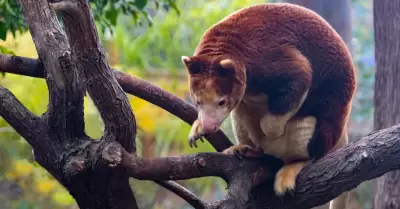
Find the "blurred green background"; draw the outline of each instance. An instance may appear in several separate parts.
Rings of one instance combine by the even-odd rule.
[[[110,64],[124,72],[144,78],[177,95],[189,101],[186,75],[180,60],[181,55],[191,55],[202,33],[213,24],[237,9],[254,4],[268,2],[264,0],[235,0],[203,1],[180,0],[175,2],[178,10],[174,9],[175,4],[170,4],[168,9],[154,9],[166,5],[157,5],[152,1],[136,1],[146,3],[142,11],[130,11],[129,8],[121,9],[121,0],[98,1],[92,5],[96,16],[97,24],[103,45],[106,50]],[[23,209],[73,209],[77,208],[73,199],[66,190],[55,181],[46,171],[33,161],[30,146],[0,117],[0,209],[10,208]],[[349,128],[352,138],[371,132],[373,115],[374,50],[372,12],[372,0],[352,1],[351,9],[353,26],[352,53],[358,69],[358,91],[354,104]],[[163,110],[129,94],[130,101],[139,126],[138,142],[139,156],[167,156],[209,151],[215,151],[208,143],[203,143],[197,148],[190,148],[186,142],[190,126]],[[36,50],[30,35],[23,26],[14,0],[0,0],[0,53],[11,53],[21,56],[37,58]],[[39,115],[46,110],[48,102],[48,93],[45,81],[41,79],[8,74],[0,76],[0,84],[11,90],[29,110]],[[152,182],[131,180],[132,187],[137,197],[140,208],[146,209],[169,208],[192,208],[178,197]],[[220,179],[211,177],[188,180],[181,183],[207,201],[222,199],[226,184]],[[98,138],[102,136],[103,126],[101,119],[90,98],[85,97],[85,108],[86,130],[91,137]],[[358,186],[354,199],[355,208],[371,208],[373,188],[370,181]],[[223,124],[223,129],[231,139],[233,139],[229,119]],[[165,1],[167,6],[172,1]],[[118,15],[118,11],[124,11]]]

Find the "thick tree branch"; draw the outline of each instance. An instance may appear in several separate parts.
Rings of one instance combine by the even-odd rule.
[[[251,189],[262,181],[267,179],[271,179],[272,176],[282,164],[280,160],[270,156],[266,156],[261,159],[246,160],[244,161],[234,156],[231,156],[220,153],[202,153],[176,157],[154,158],[143,158],[127,153],[118,143],[109,143],[102,152],[102,158],[112,167],[119,165],[117,168],[125,169],[129,176],[142,180],[151,180],[155,181],[170,180],[179,180],[209,176],[221,177],[228,182],[228,194],[224,200],[218,203],[206,204],[198,204],[196,208],[244,208],[248,201]],[[269,166],[261,166],[266,164],[267,162]]]
[[[194,107],[183,100],[170,93],[163,90],[159,87],[145,80],[126,74],[115,69],[112,69],[117,80],[125,92],[129,93],[145,100],[164,109],[178,117],[189,124],[192,124],[197,117],[197,112]],[[4,72],[34,77],[43,78],[44,72],[39,60],[23,57],[0,54],[0,72]],[[217,151],[221,151],[232,145],[232,144],[227,137],[222,131],[218,131],[217,133],[207,136],[207,139]]]
[[[124,116],[119,115],[114,116],[120,120],[106,121],[106,128],[104,142],[118,140],[130,152],[134,151],[135,126],[133,114],[125,96],[117,83],[109,80],[107,73],[113,75],[104,61],[104,55],[93,43],[97,42],[97,36],[91,16],[87,1],[82,0],[83,6],[79,9],[88,15],[77,21],[77,26],[87,26],[78,37],[69,36],[70,44],[65,37],[54,12],[50,8],[47,0],[20,0],[24,15],[39,55],[44,67],[46,80],[49,88],[50,98],[49,109],[43,118],[48,123],[41,129],[43,130],[39,136],[45,139],[43,143],[47,145],[46,149],[35,150],[36,160],[70,191],[81,208],[134,209],[138,208],[129,184],[129,177],[126,173],[103,166],[94,166],[84,170],[85,164],[96,163],[85,161],[88,145],[94,141],[85,136],[83,114],[83,97],[85,90],[85,79],[88,78],[86,83],[95,96],[93,99],[98,103],[112,101],[116,104],[125,103],[129,109],[118,106],[112,106],[117,109],[100,109],[100,112],[105,112],[109,115],[120,113],[120,109],[126,110],[124,115],[131,116],[130,124],[124,120]],[[88,37],[81,34],[87,34],[92,37],[94,41],[79,42],[76,45],[78,39]],[[109,94],[120,90],[120,94]],[[99,96],[106,98],[99,102]],[[101,85],[105,88],[95,88]],[[130,142],[124,145],[124,140]],[[71,35],[69,29],[66,34]],[[66,19],[64,23],[69,23]]]
[[[0,71],[15,74],[39,78],[44,78],[45,76],[43,65],[38,59],[34,59],[16,56],[13,56],[4,54],[0,54]]]
[[[35,136],[38,132],[40,126],[39,124],[41,123],[40,118],[31,113],[11,92],[4,87],[0,86],[0,116],[4,118],[7,122],[9,124],[14,128],[16,132],[27,140],[29,144],[34,145],[40,144]]]
[[[84,72],[89,93],[101,115],[105,125],[105,134],[103,139],[108,140],[116,140],[129,152],[134,152],[136,149],[135,143],[136,131],[136,125],[135,118],[126,95],[118,84],[107,62],[105,53],[100,43],[97,31],[95,25],[92,13],[87,0],[64,0],[51,3],[52,8],[60,12],[72,50],[73,56],[77,58],[77,64],[79,71]]]
[[[48,122],[49,126],[53,127],[59,135],[58,139],[71,139],[75,137],[79,137],[84,136],[83,103],[83,98],[84,90],[81,79],[78,75],[72,59],[68,43],[59,25],[55,14],[50,9],[47,0],[19,0],[23,13],[36,47],[39,56],[43,63],[46,74],[46,79],[49,89],[49,93],[50,101],[48,113]],[[21,61],[13,59],[14,63]]]
[[[197,111],[194,107],[183,100],[170,93],[165,91],[159,87],[145,80],[124,73],[115,69],[114,68],[114,73],[119,83],[125,92],[129,93],[145,100],[164,109],[178,117],[187,123],[192,124],[197,118]],[[233,145],[232,144],[224,133],[220,130],[213,134],[206,136],[206,138],[218,152],[220,152],[229,147]]]
[[[306,166],[300,173],[296,181],[296,188],[292,195],[287,195],[281,198],[276,197],[272,190],[272,186],[261,185],[253,190],[250,194],[242,191],[248,191],[260,182],[268,178],[282,165],[271,157],[261,163],[254,160],[244,160],[218,153],[204,153],[177,157],[155,158],[150,159],[137,157],[114,147],[114,152],[104,152],[103,157],[125,169],[129,175],[137,179],[158,181],[165,180],[180,180],[208,176],[219,176],[226,180],[229,186],[228,193],[228,198],[217,203],[209,204],[208,207],[213,208],[218,205],[225,209],[225,203],[234,208],[241,208],[245,202],[249,208],[300,209],[309,208],[323,204],[338,196],[343,192],[351,190],[364,181],[378,177],[390,171],[400,168],[400,124],[371,134],[329,154],[323,158]]]

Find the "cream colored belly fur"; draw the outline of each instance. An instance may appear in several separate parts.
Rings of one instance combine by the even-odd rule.
[[[244,100],[235,108],[231,115],[234,132],[239,144],[246,144],[258,148],[262,148],[265,153],[275,156],[287,162],[294,160],[307,160],[308,158],[307,145],[309,140],[312,136],[315,128],[316,120],[314,117],[296,118],[289,119],[284,129],[283,135],[275,137],[276,136],[267,136],[263,131],[261,126],[266,124],[261,124],[261,120],[267,111],[267,101],[266,96],[262,95],[263,96],[246,96]]]
[[[264,95],[250,96],[246,94],[244,100],[232,111],[231,115],[234,134],[238,144],[250,146],[256,148],[262,148],[267,154],[276,156],[284,161],[285,165],[277,172],[275,179],[274,188],[277,195],[283,195],[287,190],[291,190],[295,188],[295,181],[298,174],[309,159],[307,145],[313,134],[317,120],[313,117],[297,118],[290,118],[284,126],[284,130],[282,135],[277,137],[266,136],[265,131],[265,116],[267,112],[267,97]],[[348,193],[346,191],[330,202],[329,209],[345,209],[348,201]],[[347,129],[343,136],[334,149],[345,146],[348,142]],[[283,122],[279,117],[275,124],[271,124],[274,128],[266,128],[273,131],[276,126]],[[275,121],[269,119],[270,124]]]

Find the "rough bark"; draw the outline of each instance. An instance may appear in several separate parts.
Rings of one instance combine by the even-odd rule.
[[[400,51],[400,39],[399,41],[400,28],[399,24],[400,18],[400,2],[387,0],[385,1],[378,1],[374,0],[373,8],[374,8],[375,47],[376,66],[374,100],[375,106],[374,128],[376,130],[388,127],[400,122],[400,106],[398,105],[400,101],[400,61],[399,57]],[[377,180],[374,209],[389,209],[400,208],[400,171],[393,171],[383,176]]]
[[[26,22],[32,34],[35,45],[39,56],[43,63],[45,69],[49,69],[46,72],[46,79],[49,90],[49,97],[50,99],[48,111],[46,114],[47,122],[54,130],[59,135],[56,139],[80,137],[84,136],[83,101],[84,90],[83,86],[83,82],[77,72],[75,67],[72,63],[71,51],[53,12],[45,9],[48,3],[44,1],[19,1],[24,12]]]
[[[75,25],[67,24],[69,20],[77,21],[73,19],[65,20],[67,34],[74,29],[83,29],[85,35],[74,36],[67,39],[58,21],[54,12],[50,9],[49,4],[46,0],[20,0],[20,4],[40,58],[42,60],[48,86],[50,98],[48,111],[42,116],[40,126],[33,128],[38,128],[37,136],[26,136],[27,141],[38,142],[32,145],[36,161],[45,168],[63,184],[71,193],[81,208],[138,208],[128,183],[128,177],[126,173],[109,168],[96,161],[86,161],[89,151],[93,151],[90,156],[96,156],[96,151],[102,147],[107,141],[112,140],[118,141],[130,152],[135,149],[134,144],[136,127],[132,111],[125,95],[117,83],[113,82],[110,70],[105,60],[103,51],[96,38],[97,32],[94,27],[87,1],[75,2],[80,3],[81,9],[79,14],[81,18]],[[87,87],[101,114],[106,125],[104,137],[96,144],[84,134],[83,105],[83,96],[85,92],[85,87]],[[26,130],[20,130],[11,124],[22,135]],[[76,44],[80,44],[78,46],[81,51],[77,51]],[[39,138],[40,140],[33,140],[28,138]],[[78,176],[76,171],[81,171]],[[93,82],[98,80],[102,82]]]
[[[400,125],[379,131],[332,153],[321,159],[308,165],[301,171],[296,183],[296,190],[282,198],[275,197],[272,188],[273,175],[282,165],[281,161],[269,156],[259,159],[243,159],[218,153],[203,153],[176,157],[154,158],[138,158],[135,153],[135,140],[136,126],[134,116],[122,88],[166,109],[190,123],[195,119],[196,112],[192,106],[157,87],[143,80],[135,78],[111,69],[106,62],[104,52],[99,42],[87,0],[65,0],[52,4],[53,9],[60,11],[64,22],[67,40],[46,0],[21,0],[20,2],[42,63],[26,58],[0,55],[0,71],[40,77],[44,76],[49,86],[50,102],[48,111],[41,117],[33,116],[6,88],[0,87],[0,115],[22,136],[33,146],[36,161],[52,174],[55,178],[69,190],[81,208],[112,209],[138,208],[136,202],[128,183],[129,176],[139,179],[155,181],[185,199],[195,208],[224,208],[228,209],[256,208],[297,209],[308,208],[325,203],[342,193],[353,188],[362,182],[379,176],[389,171],[400,168],[399,138],[400,132]],[[170,180],[181,180],[203,176],[214,176],[223,178],[228,184],[228,193],[224,199],[213,203],[206,203],[200,200],[193,194]],[[99,141],[92,140],[80,131],[85,125],[80,122],[83,110],[80,102],[86,87],[101,114],[105,124],[105,134]],[[231,144],[222,132],[209,137],[211,142],[217,150],[222,150]],[[52,125],[51,120],[58,122]]]
[[[217,153],[202,153],[177,157],[155,158],[140,158],[133,156],[114,145],[113,151],[103,156],[107,159],[119,159],[111,163],[117,164],[133,177],[144,180],[178,180],[208,176],[218,176],[227,181],[229,186],[227,199],[216,203],[209,204],[204,208],[241,208],[245,206],[249,208],[272,208],[287,209],[291,208],[302,209],[308,208],[326,203],[343,192],[351,190],[364,181],[375,178],[391,170],[400,168],[400,160],[390,160],[400,158],[399,147],[400,125],[389,128],[381,130],[364,137],[350,144],[344,148],[335,151],[320,160],[307,165],[300,173],[296,182],[297,188],[293,193],[282,198],[275,197],[271,189],[270,180],[258,186],[258,183],[271,175],[274,171],[266,170],[264,164],[271,168],[279,168],[281,164],[278,160],[271,157],[258,161],[246,159],[242,160],[235,157]],[[244,191],[252,191],[249,196]]]

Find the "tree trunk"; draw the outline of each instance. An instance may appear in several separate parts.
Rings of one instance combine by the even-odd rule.
[[[374,17],[375,39],[376,72],[375,77],[375,92],[374,97],[375,109],[374,130],[388,127],[392,125],[400,122],[400,106],[398,105],[400,101],[400,61],[399,57],[400,51],[400,41],[399,37],[400,31],[400,27],[398,24],[400,21],[400,1],[392,0],[374,0]],[[400,208],[400,171],[393,171],[379,178],[377,182],[374,207],[376,209],[391,209]]]

